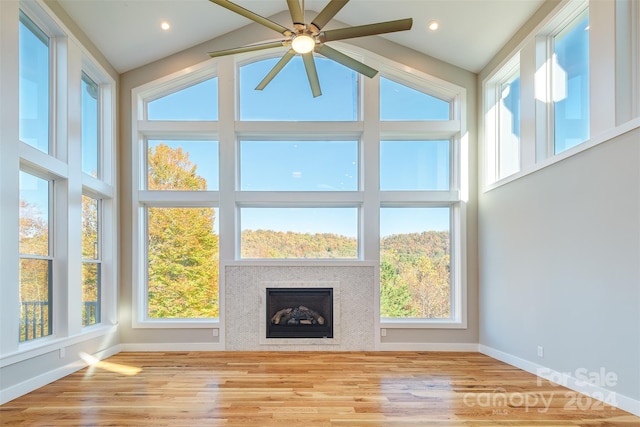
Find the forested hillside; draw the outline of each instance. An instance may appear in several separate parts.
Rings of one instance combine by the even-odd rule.
[[[357,242],[356,238],[350,238],[333,234],[310,234],[290,232],[283,232],[268,230],[245,230],[242,234],[242,245],[241,249],[243,258],[357,258]]]
[[[450,318],[450,241],[448,232],[427,231],[422,233],[400,234],[388,236],[381,240],[381,316],[389,317]],[[242,258],[357,258],[357,239],[333,234],[311,234],[265,230],[245,230],[242,236]]]

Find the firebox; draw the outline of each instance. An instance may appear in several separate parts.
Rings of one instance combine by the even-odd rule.
[[[333,338],[333,288],[266,288],[266,338]]]

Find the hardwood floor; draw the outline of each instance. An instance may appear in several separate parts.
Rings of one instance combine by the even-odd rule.
[[[374,353],[370,352],[310,353],[288,352],[170,352],[166,353],[121,353],[10,402],[0,407],[0,426],[217,426],[472,426],[640,426],[640,418],[545,381],[539,382],[535,376],[478,353],[408,352]]]

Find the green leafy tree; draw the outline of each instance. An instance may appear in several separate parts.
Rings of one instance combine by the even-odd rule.
[[[409,291],[408,285],[400,282],[400,278],[392,262],[386,261],[381,262],[380,273],[380,305],[381,317],[397,318],[410,317],[414,317],[415,311],[411,305],[411,295]]]
[[[214,232],[215,212],[213,208],[171,208],[153,207],[148,209],[148,315],[152,318],[210,318],[219,316],[218,274],[219,270],[218,243],[218,235]],[[206,181],[196,173],[197,165],[191,163],[188,157],[180,148],[173,149],[163,143],[148,152],[149,166],[148,189],[153,190],[206,190]]]
[[[405,309],[399,317],[438,318],[450,318],[450,241],[448,232],[427,231],[420,233],[399,234],[386,237],[381,240],[381,312],[385,309],[391,312],[393,310],[384,308],[382,304],[389,305],[397,297]],[[406,304],[406,294],[408,294],[410,303]],[[382,268],[388,262],[392,267]]]

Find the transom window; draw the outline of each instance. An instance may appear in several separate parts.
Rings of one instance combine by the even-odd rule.
[[[359,187],[358,152],[358,141],[253,141],[241,140],[240,145],[240,190],[257,191],[357,191]]]
[[[240,103],[240,120],[249,121],[348,121],[358,120],[358,87],[359,77],[354,71],[326,58],[316,57],[315,62],[323,96],[314,98],[309,87],[309,83],[301,57],[296,55],[263,90],[258,92],[255,88],[280,58],[273,58],[249,63],[239,67]]]
[[[590,68],[590,47],[589,43],[590,21],[588,1],[572,0],[561,5],[542,28],[528,37],[527,43],[508,60],[491,74],[484,83],[484,179],[487,186],[495,186],[498,181],[516,178],[519,174],[531,172],[583,149],[577,147],[589,140],[593,121],[591,117]],[[595,120],[601,127],[603,120]],[[597,45],[596,51],[603,48]]]

